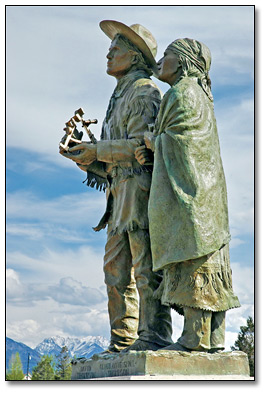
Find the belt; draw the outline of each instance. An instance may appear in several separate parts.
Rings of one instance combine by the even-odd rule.
[[[144,166],[134,167],[130,167],[114,166],[110,172],[110,176],[113,178],[117,177],[118,176],[123,176],[127,177],[128,176],[139,175],[143,173],[150,172],[152,172],[153,166],[151,165],[142,165]]]

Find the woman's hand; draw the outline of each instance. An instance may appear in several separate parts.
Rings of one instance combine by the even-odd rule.
[[[136,148],[135,153],[135,157],[138,162],[142,165],[148,164],[152,164],[153,162],[153,155],[152,151],[146,148],[146,146],[140,146]]]
[[[144,135],[144,139],[146,147],[154,152],[155,146],[155,142],[156,136],[154,136],[152,132],[145,132]]]

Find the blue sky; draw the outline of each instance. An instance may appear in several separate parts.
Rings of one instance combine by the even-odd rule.
[[[139,23],[147,27],[158,40],[158,60],[169,43],[180,37],[194,38],[205,43],[212,51],[212,65],[210,73],[223,162],[227,181],[230,223],[232,237],[230,254],[234,288],[243,307],[227,312],[226,347],[233,345],[240,327],[253,312],[254,294],[253,286],[254,242],[254,184],[254,94],[253,90],[254,78],[254,44],[253,7],[249,6],[22,6],[11,6],[7,9],[6,35],[6,200],[7,336],[33,347],[45,338],[54,335],[82,337],[89,335],[102,335],[109,338],[106,291],[104,286],[102,266],[106,232],[95,233],[91,227],[97,225],[105,206],[105,194],[89,188],[84,184],[85,174],[73,163],[58,154],[58,145],[63,133],[64,124],[80,106],[84,108],[86,118],[97,118],[100,122],[92,127],[92,131],[98,139],[101,125],[116,80],[106,74],[106,55],[110,42],[98,26],[101,19],[114,19],[128,24]],[[180,336],[183,320],[173,313],[174,340]],[[153,78],[164,93],[170,87]]]

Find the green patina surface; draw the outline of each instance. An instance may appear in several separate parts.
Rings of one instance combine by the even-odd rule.
[[[163,99],[154,132],[157,136],[155,147],[154,167],[149,204],[149,217],[153,266],[155,270],[164,268],[171,263],[184,261],[204,256],[219,249],[230,241],[228,218],[226,185],[222,163],[220,155],[220,150],[215,118],[212,104],[194,78],[187,78],[182,79],[166,93]]]

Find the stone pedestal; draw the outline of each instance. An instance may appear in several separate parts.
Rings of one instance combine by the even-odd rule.
[[[240,379],[249,378],[249,368],[247,354],[237,351],[211,354],[202,352],[189,352],[167,351],[131,351],[127,353],[115,354],[95,355],[90,359],[78,359],[72,363],[72,380],[99,379],[112,377],[116,377],[151,376],[209,376],[213,377],[218,376],[233,376],[233,379]]]

